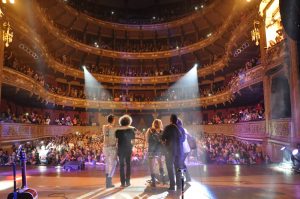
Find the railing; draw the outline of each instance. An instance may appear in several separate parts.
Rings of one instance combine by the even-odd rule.
[[[26,124],[14,123],[3,123],[1,124],[0,125],[0,143],[3,142],[11,141],[16,140],[29,140],[46,137],[58,136],[65,135],[71,133],[82,132],[80,133],[91,132],[100,133],[101,129],[97,126],[67,126],[45,125]]]
[[[146,31],[161,30],[179,27],[185,24],[193,21],[203,16],[207,13],[212,10],[221,2],[223,1],[219,0],[216,0],[201,11],[195,12],[195,13],[178,20],[174,20],[174,21],[157,24],[138,25],[124,24],[109,22],[103,20],[97,19],[86,14],[78,11],[65,3],[61,3],[68,12],[73,14],[77,17],[83,16],[82,17],[86,19],[87,19],[87,21],[95,24],[104,28],[121,30],[134,31]]]
[[[266,128],[265,121],[257,121],[253,122],[245,122],[233,124],[227,124],[207,125],[194,125],[188,126],[186,127],[189,132],[194,135],[198,133],[199,132],[204,132],[212,134],[223,134],[229,136],[234,136],[246,138],[261,139],[266,137]]]
[[[291,129],[285,127],[290,126],[290,120],[288,119],[279,120],[273,121],[273,125],[275,128],[275,132],[284,131],[285,133],[278,137],[269,136],[266,131],[266,126],[265,121],[246,122],[233,124],[204,125],[194,125],[186,126],[187,129],[191,134],[196,135],[197,133],[204,132],[212,134],[223,134],[229,136],[234,136],[251,140],[251,139],[255,139],[262,140],[268,138],[275,139],[278,141],[284,141],[289,140],[290,132]],[[28,124],[10,123],[0,123],[0,143],[15,140],[22,140],[61,135],[66,135],[66,134],[79,132],[82,133],[89,132],[101,134],[101,128],[98,126],[67,126],[45,125]]]
[[[33,79],[19,72],[9,68],[4,68],[2,73],[3,83],[19,88],[29,91],[31,93],[39,96],[47,102],[59,105],[73,107],[100,109],[116,110],[120,109],[125,110],[160,110],[179,109],[197,107],[207,107],[211,105],[224,104],[229,101],[233,100],[233,94],[239,90],[263,80],[263,67],[260,65],[250,70],[246,71],[243,78],[238,77],[231,82],[232,86],[226,90],[222,92],[215,95],[210,96],[201,98],[184,100],[166,101],[138,102],[122,102],[104,101],[90,100],[78,98],[67,97],[55,94],[48,91],[39,83]]]
[[[48,66],[53,68],[54,70],[62,73],[68,75],[78,78],[84,78],[84,75],[82,71],[72,68],[59,62],[48,53],[48,48],[35,32],[25,23],[19,19],[15,17],[9,17],[10,22],[14,24],[14,28],[16,31],[20,31],[22,35],[23,35],[40,47],[40,53],[42,53],[42,56],[48,64]],[[98,81],[103,82],[115,83],[136,84],[151,84],[164,83],[175,82],[182,77],[183,74],[171,75],[165,76],[143,77],[127,77],[104,75],[95,73],[93,75]],[[231,38],[227,45],[225,55],[218,61],[210,65],[203,68],[198,69],[198,76],[201,77],[211,74],[223,69],[227,64],[231,53],[235,43],[245,30],[249,28],[245,22],[244,22],[235,30],[235,34]],[[247,19],[250,20],[254,16],[253,14]]]
[[[102,49],[85,44],[75,40],[71,38],[62,31],[51,22],[45,15],[41,8],[36,4],[34,7],[37,15],[37,17],[47,30],[57,38],[62,41],[66,44],[73,47],[81,50],[87,53],[113,58],[120,59],[152,59],[167,58],[175,56],[179,56],[184,54],[191,53],[195,51],[203,48],[214,43],[216,40],[222,36],[235,19],[236,13],[234,8],[230,15],[220,28],[216,31],[209,37],[196,43],[183,47],[179,49],[170,50],[157,52],[145,52],[141,53],[125,52],[119,52],[110,50]],[[249,28],[248,24],[243,20],[242,25]],[[235,31],[235,35],[238,35]]]

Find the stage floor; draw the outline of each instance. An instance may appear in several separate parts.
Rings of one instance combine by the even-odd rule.
[[[185,198],[218,199],[233,199],[237,198],[248,199],[258,199],[262,198],[271,199],[287,199],[300,198],[300,175],[289,172],[279,168],[278,165],[262,166],[246,166],[224,165],[200,165],[190,167],[190,171],[193,179],[186,188],[185,194]],[[109,189],[104,189],[105,178],[103,169],[98,166],[94,167],[90,166],[84,171],[67,172],[57,167],[37,166],[39,167],[28,167],[27,171],[29,187],[37,190],[40,199],[46,198],[55,199],[90,199],[99,198],[134,199],[155,198],[159,199],[170,198],[179,198],[180,193],[167,191],[168,185],[164,186],[160,185],[156,188],[151,188],[146,184],[146,180],[150,179],[146,168],[140,167],[133,168],[132,175],[131,186],[124,189],[118,188],[120,187],[118,172],[114,177],[113,181],[117,188]],[[12,191],[13,182],[10,167],[0,167],[0,199],[6,198],[8,193]],[[18,184],[20,184],[20,173],[18,173]]]

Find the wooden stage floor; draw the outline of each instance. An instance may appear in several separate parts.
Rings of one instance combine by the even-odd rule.
[[[279,167],[278,165],[262,166],[246,166],[224,165],[200,165],[189,167],[193,181],[186,187],[185,196],[186,199],[194,198],[209,199],[233,199],[237,198],[248,199],[258,199],[262,198],[271,199],[287,199],[300,198],[300,175],[292,173]],[[29,187],[38,190],[39,198],[62,199],[92,199],[97,198],[128,199],[132,198],[137,199],[154,198],[152,199],[179,198],[179,192],[167,192],[168,185],[155,188],[151,188],[146,184],[146,180],[150,179],[147,169],[139,167],[133,168],[132,174],[131,186],[124,189],[118,188],[120,187],[118,172],[116,174],[113,181],[117,188],[109,189],[104,188],[105,177],[103,169],[98,166],[94,167],[90,166],[84,171],[67,172],[57,167],[37,166],[39,167],[28,167],[27,171]],[[6,198],[8,193],[12,191],[13,182],[10,167],[0,167],[0,199]],[[18,184],[20,184],[20,173],[18,173]]]

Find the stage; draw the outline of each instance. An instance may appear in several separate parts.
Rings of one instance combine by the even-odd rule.
[[[264,166],[228,165],[199,165],[190,167],[191,174],[193,181],[186,186],[185,198],[218,199],[232,199],[236,198],[251,199],[258,199],[262,198],[271,199],[285,199],[300,198],[300,175],[292,173],[281,168],[277,165]],[[67,199],[83,199],[106,198],[127,199],[132,198],[136,199],[147,198],[157,198],[161,199],[168,198],[179,198],[180,192],[167,192],[168,185],[158,185],[155,189],[147,186],[146,181],[150,179],[147,169],[140,166],[133,168],[132,174],[131,186],[123,189],[119,188],[119,175],[117,171],[113,181],[117,188],[107,189],[104,188],[105,178],[103,168],[98,165],[94,166],[89,166],[83,171],[72,171],[68,172],[59,167],[47,166],[28,167],[27,171],[29,187],[37,190],[40,198]],[[5,199],[8,193],[12,191],[13,183],[10,167],[0,167],[0,198]],[[18,186],[21,182],[21,176],[18,172]]]

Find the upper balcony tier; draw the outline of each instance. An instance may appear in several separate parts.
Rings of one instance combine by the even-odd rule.
[[[51,51],[45,43],[43,39],[37,34],[25,23],[18,18],[14,18],[10,17],[10,20],[14,27],[14,30],[24,38],[24,37],[31,42],[33,42],[33,46],[38,46],[37,52],[39,52],[41,56],[40,58],[44,60],[48,63],[48,66],[53,68],[54,70],[73,77],[83,79],[83,73],[80,69],[81,65],[71,67],[61,61],[59,61],[53,56]],[[244,22],[237,26],[234,31],[236,33],[231,37],[226,46],[226,50],[224,55],[220,58],[211,64],[206,66],[199,67],[198,72],[198,77],[204,77],[222,70],[227,66],[236,45],[241,40],[240,36],[243,36],[245,32],[248,32],[249,28],[248,24]],[[178,80],[182,75],[182,74],[158,76],[150,77],[127,77],[115,75],[107,75],[94,73],[94,75],[98,81],[103,82],[117,83],[140,84],[154,84],[161,83],[174,82]],[[194,65],[198,61],[193,59],[194,61],[186,63],[190,65],[190,67],[181,72],[185,72]],[[254,13],[247,17],[247,21],[250,21],[254,17]],[[96,62],[90,61],[91,64]],[[69,42],[73,44],[72,40]],[[109,69],[112,67],[108,65]],[[77,47],[77,44],[74,45]]]
[[[103,37],[99,31],[97,34],[89,34],[86,27],[81,31],[77,31],[74,29],[69,27],[65,27],[51,19],[47,14],[40,6],[36,5],[38,19],[42,25],[40,35],[47,35],[46,32],[51,34],[58,40],[69,46],[89,54],[117,59],[140,59],[138,60],[168,58],[188,54],[215,44],[217,47],[212,50],[214,54],[222,54],[225,47],[226,42],[232,33],[231,30],[235,28],[234,25],[236,23],[240,24],[245,22],[245,16],[241,20],[241,15],[247,15],[244,13],[251,13],[252,9],[245,9],[243,14],[239,14],[237,6],[234,6],[228,16],[227,20],[219,24],[210,24],[215,29],[207,32],[199,37],[199,31],[187,31],[182,28],[184,27],[179,28],[179,34],[172,30],[168,30],[166,35],[161,37],[155,31],[151,31],[152,36],[148,38],[143,37],[141,31],[136,37],[132,38],[125,32],[120,34],[115,31],[108,31],[111,33]],[[53,42],[51,38],[51,42],[50,47]]]

